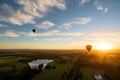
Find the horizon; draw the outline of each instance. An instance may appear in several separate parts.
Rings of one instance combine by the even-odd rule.
[[[77,50],[82,51],[80,50],[88,51],[85,49],[14,49],[10,48],[12,49],[0,49],[1,50],[61,50],[59,51],[64,50]],[[117,50],[120,50],[120,49],[112,49],[104,50],[96,49],[92,49],[91,52],[94,51],[108,51],[115,50],[113,51]]]

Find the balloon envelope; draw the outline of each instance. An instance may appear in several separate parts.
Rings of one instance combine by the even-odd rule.
[[[89,51],[91,51],[92,47],[91,45],[86,45],[86,49]]]
[[[34,29],[32,29],[33,33],[35,33],[37,31]]]

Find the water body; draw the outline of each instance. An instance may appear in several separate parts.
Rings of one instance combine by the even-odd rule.
[[[43,64],[43,68],[42,69],[44,70],[48,63],[53,62],[53,60],[43,59],[39,59],[41,60],[36,60],[29,62],[28,61],[28,65],[29,65],[31,69],[35,69],[38,70],[39,69],[39,65],[42,64]]]

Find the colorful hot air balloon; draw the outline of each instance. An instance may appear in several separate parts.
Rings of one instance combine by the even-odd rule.
[[[86,45],[86,49],[90,52],[92,48],[92,46],[90,45]]]

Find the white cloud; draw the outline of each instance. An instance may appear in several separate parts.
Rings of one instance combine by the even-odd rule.
[[[109,8],[104,8],[104,13],[108,12]]]
[[[27,23],[35,23],[33,19],[33,16],[28,15],[23,13],[20,11],[16,11],[10,6],[6,4],[4,4],[4,6],[3,4],[1,8],[3,12],[1,15],[0,13],[0,21],[3,21],[11,23],[17,25],[21,25]],[[6,14],[3,14],[4,12]]]
[[[26,32],[19,32],[20,36],[21,35],[32,37],[45,36],[60,36],[67,37],[65,36],[69,37],[72,36],[70,37],[75,37],[82,36],[86,34],[86,32],[61,32],[58,30],[53,30],[49,31],[40,33]]]
[[[68,29],[75,25],[87,24],[88,23],[91,21],[91,18],[76,18],[71,21],[65,23],[60,26],[61,27],[67,29]]]
[[[37,18],[41,18],[44,17],[45,14],[49,12],[49,10],[53,8],[54,7],[58,8],[59,9],[64,10],[66,9],[65,2],[64,0],[16,0],[16,3],[21,6],[18,10],[15,10],[14,8],[7,4],[0,5],[0,11],[1,9],[0,17],[0,21],[3,21],[11,23],[17,25],[21,25],[29,23],[33,23],[31,24],[35,23],[35,20],[34,20],[37,16]]]
[[[53,30],[45,32],[44,32],[38,35],[41,36],[49,36],[54,35],[60,31],[58,30]]]
[[[7,25],[0,24],[0,27],[7,27]]]
[[[108,12],[109,8],[106,8],[102,5],[103,4],[98,1],[100,0],[95,0],[94,5],[97,7],[95,8],[104,12],[104,13]]]
[[[111,30],[113,31],[109,30],[102,29],[100,30],[94,31],[90,33],[88,33],[87,38],[92,41],[98,41],[96,42],[101,41],[99,42],[104,41],[110,42],[108,41],[112,42],[110,41],[115,41],[115,42],[120,40],[120,37],[119,36],[120,32],[119,31],[115,31]]]
[[[41,32],[42,33],[36,32],[37,33],[29,32],[18,32],[19,35],[25,35],[23,36],[33,37],[46,36],[61,36],[66,37],[66,36],[68,37],[72,36],[70,37],[75,37],[82,36],[86,34],[86,32],[60,32],[60,30],[49,30],[51,31]]]
[[[35,26],[42,29],[47,29],[53,27],[55,24],[54,23],[47,20]]]
[[[90,32],[86,32],[86,33],[82,35],[82,39],[81,37],[73,38],[72,40],[68,41],[68,44],[72,46],[80,47],[80,46],[84,48],[86,48],[84,46],[88,44],[90,44],[94,46],[95,48],[96,44],[97,44],[105,42],[110,44],[114,47],[115,46],[119,46],[120,44],[119,45],[120,39],[120,35],[119,37],[120,32],[118,31],[109,30],[108,28],[108,30],[104,29],[99,29],[101,30],[98,30]]]
[[[40,39],[38,38],[32,38],[37,41],[38,40]]]
[[[11,17],[10,16],[9,21],[14,24],[20,25],[28,23],[35,23],[34,19],[33,21],[33,16],[28,15],[20,12],[19,10],[16,14],[16,15],[13,16],[15,17]]]
[[[43,36],[50,36],[54,35],[60,31],[58,30],[53,30],[49,31],[40,33],[26,32],[20,32],[19,34],[26,36],[32,37]]]
[[[119,43],[120,39],[120,35],[119,37],[120,32],[119,31],[115,31],[100,29],[102,30],[98,30],[91,32],[85,32],[87,33],[83,35],[84,37],[84,38],[76,40],[72,40],[73,44],[77,43],[76,44],[78,43],[79,44],[85,43],[90,44],[94,44],[102,42],[115,43]],[[71,44],[72,44],[72,43],[71,42]]]
[[[17,0],[18,4],[22,5],[24,11],[33,16],[39,17],[43,17],[45,13],[49,12],[49,9],[53,7],[56,7],[60,9],[65,10],[66,9],[65,2],[64,0]]]
[[[91,0],[80,0],[80,5],[84,5],[86,3],[90,1]]]
[[[70,36],[74,37],[81,36],[86,34],[86,32],[61,32],[63,33],[58,33],[55,35],[62,36]]]
[[[42,39],[40,40],[52,41],[66,41],[74,39],[72,38],[44,38],[46,39]]]
[[[0,34],[0,36],[5,37],[3,36],[10,37],[17,37],[21,36],[13,31],[9,30],[7,31],[3,34]]]

